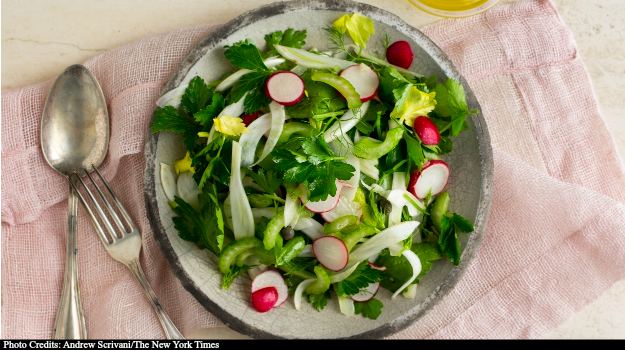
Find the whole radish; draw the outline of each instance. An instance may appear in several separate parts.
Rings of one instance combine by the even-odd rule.
[[[267,288],[260,289],[252,293],[252,305],[258,312],[263,313],[268,311],[272,309],[276,303],[278,299],[278,293],[276,287],[265,287]]]
[[[420,116],[415,119],[413,126],[416,133],[422,142],[426,145],[437,145],[440,141],[441,138],[438,129],[434,123],[428,118],[424,116]]]
[[[406,69],[410,67],[414,59],[414,55],[410,46],[408,42],[404,41],[397,41],[388,47],[386,55],[388,62],[396,66]]]
[[[246,114],[241,117],[242,121],[245,125],[247,127],[255,120],[259,117],[262,112],[260,111],[255,112],[250,114]]]

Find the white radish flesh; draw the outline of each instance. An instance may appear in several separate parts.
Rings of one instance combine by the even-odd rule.
[[[160,162],[161,169],[160,174],[161,181],[164,192],[169,201],[174,201],[174,196],[178,196],[178,192],[176,187],[176,183],[171,167],[167,164]]]
[[[367,287],[360,290],[359,293],[355,294],[356,295],[351,296],[351,299],[357,302],[364,302],[369,300],[373,298],[377,292],[379,288],[380,284],[379,282],[374,282],[376,283],[370,283]]]
[[[331,271],[341,271],[347,264],[349,256],[348,251],[344,243],[338,238],[331,236],[326,236],[313,241],[313,251],[315,256],[322,266]]]
[[[373,99],[376,95],[379,85],[379,78],[376,72],[371,69],[370,67],[363,63],[352,66],[345,69],[339,75],[349,81],[359,95],[362,102],[364,102]]]
[[[304,95],[304,89],[305,89],[303,80],[295,73],[288,71],[282,71],[271,74],[266,83],[265,90],[266,95],[279,104],[286,106],[290,106],[295,104],[301,100]]]
[[[314,213],[323,213],[332,210],[337,205],[339,201],[342,188],[344,184],[338,180],[336,180],[336,184],[337,190],[335,196],[328,196],[327,200],[313,202],[311,201],[307,201],[307,195],[305,187],[301,191],[300,199],[307,209]],[[304,186],[302,183],[300,186]]]
[[[198,196],[201,192],[190,171],[181,173],[178,177],[177,186],[179,197],[189,204],[190,204],[198,213],[200,209]]]
[[[402,252],[402,254],[409,262],[411,264],[413,272],[411,278],[407,281],[392,295],[392,299],[393,299],[414,281],[421,271],[422,268],[420,260],[414,252],[409,249]]]
[[[447,183],[450,173],[448,165],[442,160],[431,160],[423,166],[422,171],[415,170],[412,174],[408,188],[410,192],[420,199],[426,198],[429,192],[433,196],[442,192]]]
[[[241,166],[248,167],[254,163],[254,158],[257,146],[264,133],[268,132],[271,128],[272,119],[270,112],[260,117],[251,123],[248,127],[248,133],[241,134],[240,141],[242,152]]]
[[[251,285],[251,292],[253,293],[258,290],[268,287],[275,287],[278,293],[278,299],[274,307],[278,307],[288,299],[288,286],[285,284],[284,279],[277,270],[266,270],[254,278]]]

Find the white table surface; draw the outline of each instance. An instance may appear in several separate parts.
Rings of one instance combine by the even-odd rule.
[[[271,0],[188,0],[184,1],[162,0],[116,0],[98,1],[76,0],[4,0],[1,4],[2,43],[1,48],[1,89],[11,89],[42,82],[57,76],[69,65],[83,62],[96,55],[147,36],[170,30],[208,23],[224,23],[247,11],[271,2]],[[604,119],[616,142],[621,158],[625,160],[625,42],[625,0],[553,0],[561,15],[574,34],[582,57],[589,71]],[[598,299],[584,308],[568,321],[549,333],[545,338],[625,338],[625,279],[615,284]],[[418,10],[405,0],[361,0],[394,13],[417,28],[442,20]],[[239,338],[243,336],[225,327],[197,330],[190,338]],[[503,0],[501,4],[517,1]]]

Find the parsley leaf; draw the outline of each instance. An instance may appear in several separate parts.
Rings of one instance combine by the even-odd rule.
[[[319,262],[314,258],[310,258],[296,257],[287,262],[282,265],[286,267],[290,270],[286,274],[287,276],[292,274],[306,269],[314,266]]]
[[[166,106],[165,108],[157,110],[154,113],[156,117],[151,128],[151,132],[154,133],[161,131],[171,131],[181,133],[185,133],[191,130],[201,129],[201,126],[185,116],[175,108],[171,106]]]
[[[326,291],[326,292],[318,294],[310,294],[309,297],[309,302],[313,304],[313,305],[318,311],[322,311],[325,307],[327,304],[327,299],[331,299],[330,291]]]
[[[233,281],[233,280],[242,275],[252,267],[253,266],[244,265],[240,267],[235,264],[236,265],[234,265],[230,267],[230,271],[224,275],[223,276],[222,288],[225,289],[229,289]]]
[[[238,81],[234,85],[226,97],[227,104],[237,103],[244,95],[245,97],[244,105],[245,107],[245,113],[250,114],[258,111],[260,107],[268,105],[271,101],[264,93],[264,87],[267,79],[271,74],[271,72],[265,71],[259,72],[252,72],[245,75]]]
[[[459,232],[464,233],[468,233],[474,230],[472,223],[458,214],[452,214],[446,213],[441,220],[441,232],[438,241],[439,246],[443,253],[445,253],[454,265],[458,265],[460,261],[460,257],[461,253],[457,233]]]
[[[197,76],[190,81],[189,85],[186,89],[184,94],[181,99],[181,110],[189,116],[193,116],[207,105],[213,94],[213,88],[208,87],[205,83],[203,79]]]
[[[376,299],[377,298],[373,298],[368,301],[364,302],[355,302],[354,305],[356,314],[362,314],[363,317],[375,320],[378,318],[381,313],[381,309],[383,308],[383,303]]]
[[[212,99],[211,104],[206,106],[206,108],[200,110],[193,115],[194,119],[199,123],[206,126],[212,126],[213,121],[225,107],[225,102],[223,97],[220,93],[216,93],[212,95]]]
[[[337,294],[340,296],[349,296],[357,294],[362,289],[367,287],[371,283],[381,282],[385,277],[385,272],[373,268],[366,262],[362,262],[349,277],[337,283]]]
[[[237,43],[232,46],[226,46],[226,50],[224,53],[225,57],[232,62],[235,66],[246,69],[258,71],[268,71],[268,69],[264,63],[260,52],[257,47],[248,40],[246,41]]]
[[[279,175],[277,171],[271,170],[266,171],[262,168],[259,168],[258,173],[254,173],[252,170],[248,170],[246,174],[250,176],[256,184],[262,188],[266,193],[271,194],[275,192],[283,182],[283,179]]]
[[[220,207],[216,204],[217,199],[208,192],[208,186],[205,186],[202,192],[198,195],[200,208],[200,213],[197,213],[189,204],[179,197],[175,196],[175,202],[178,206],[174,209],[179,216],[172,219],[175,227],[178,231],[181,238],[188,241],[194,242],[201,246],[206,248],[218,256],[222,250],[224,235],[224,226],[222,213]]]
[[[299,138],[282,146],[285,147],[295,147],[295,150],[283,148],[274,149],[271,154],[278,170],[284,171],[284,180],[302,183],[308,181],[308,189],[310,192],[309,200],[313,201],[326,200],[328,195],[332,196],[336,195],[336,179],[341,180],[347,180],[351,178],[355,169],[354,167],[341,161],[344,157],[336,157],[321,138],[314,137],[308,138]]]
[[[277,31],[273,33],[267,35],[266,34],[264,38],[267,43],[269,49],[273,54],[278,54],[274,47],[275,43],[276,44],[289,47],[298,48],[302,48],[305,44],[304,40],[307,36],[306,30],[300,31],[296,31],[292,28],[288,28],[282,35],[282,31]]]
[[[421,142],[411,136],[407,133],[404,133],[404,138],[406,142],[408,154],[415,163],[420,170],[426,161],[425,159]]]
[[[388,269],[385,271],[387,276],[381,283],[382,286],[394,292],[412,277],[412,267],[408,260],[403,256],[391,256],[389,253],[380,255],[376,263],[384,266]],[[432,262],[441,258],[441,252],[437,244],[427,243],[412,244],[411,250],[418,256],[422,266],[422,270],[413,283],[418,283],[418,279],[424,276],[433,266]]]

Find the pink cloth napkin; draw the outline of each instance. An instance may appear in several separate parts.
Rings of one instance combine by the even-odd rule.
[[[587,72],[579,56],[573,37],[549,1],[531,1],[496,7],[485,13],[471,18],[443,21],[422,30],[446,52],[477,94],[491,133],[495,163],[495,189],[491,213],[482,246],[457,287],[424,318],[391,338],[539,338],[560,325],[625,275],[625,171],[599,112]],[[2,338],[50,338],[61,291],[66,234],[67,182],[46,164],[39,147],[39,123],[45,100],[53,81],[2,92]],[[141,263],[162,304],[185,336],[201,327],[213,327],[223,325],[186,292],[170,270],[154,240],[145,211],[143,195],[144,137],[158,96],[187,53],[217,25],[206,25],[159,34],[102,54],[85,63],[101,83],[109,107],[111,126],[111,149],[101,168],[142,232],[143,245]],[[156,317],[129,269],[108,256],[81,207],[79,211],[78,259],[82,297],[89,338],[160,338],[164,336]]]

